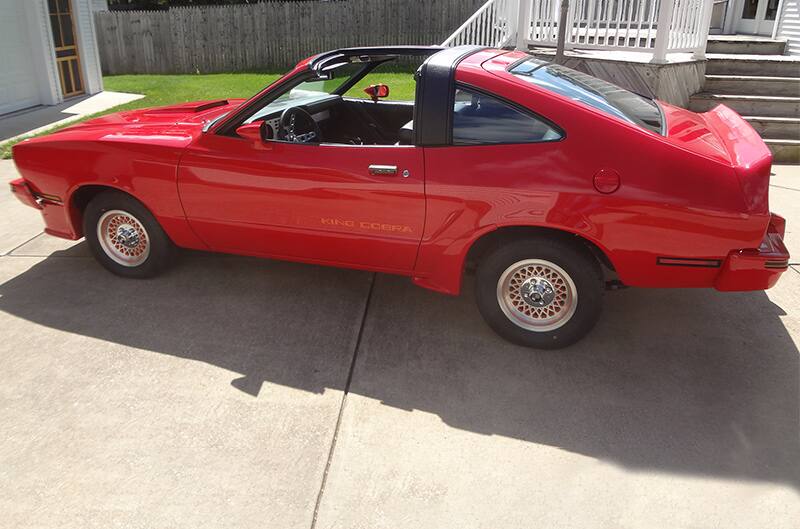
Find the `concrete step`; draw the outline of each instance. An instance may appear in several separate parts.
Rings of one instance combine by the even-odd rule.
[[[717,94],[739,94],[758,95],[781,96],[800,97],[800,77],[776,77],[741,75],[706,75],[704,91]]]
[[[766,55],[748,55],[707,53],[706,74],[713,75],[741,75],[787,77],[800,77],[800,56]]]
[[[737,95],[715,94],[703,92],[691,96],[689,103],[689,109],[696,112],[705,112],[722,103],[742,115],[748,115],[778,117],[795,117],[800,115],[800,97],[790,97]]]
[[[736,54],[765,55],[784,55],[786,44],[786,40],[778,39],[773,39],[766,37],[760,37],[737,35],[710,35],[708,41],[706,49],[707,53]]]
[[[764,139],[765,142],[773,154],[773,163],[800,163],[800,140],[772,139]]]
[[[763,138],[800,140],[800,118],[794,117],[778,117],[756,116],[743,116]]]

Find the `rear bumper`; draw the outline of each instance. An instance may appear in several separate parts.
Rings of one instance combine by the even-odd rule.
[[[772,213],[768,229],[758,249],[748,249],[732,251],[725,260],[714,284],[715,289],[722,291],[741,291],[764,290],[768,289],[775,285],[782,273],[788,269],[789,253],[783,242],[783,237],[785,233],[785,219]]]

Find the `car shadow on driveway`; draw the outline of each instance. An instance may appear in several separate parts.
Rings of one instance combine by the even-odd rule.
[[[606,294],[606,310],[597,328],[583,341],[562,351],[533,351],[507,344],[486,328],[475,307],[469,277],[461,297],[443,296],[417,288],[404,278],[376,275],[350,391],[404,410],[420,410],[438,415],[449,426],[482,434],[503,436],[553,446],[633,468],[779,482],[800,488],[800,374],[797,349],[781,318],[786,313],[763,292],[726,294],[702,290],[625,290]],[[264,381],[318,393],[330,388],[344,390],[351,351],[329,352],[329,343],[343,341],[361,318],[372,274],[256,259],[189,254],[177,268],[154,280],[134,281],[113,277],[89,259],[63,259],[85,254],[80,245],[48,257],[0,286],[0,310],[43,326],[158,353],[205,362],[238,373],[231,387],[257,396]],[[788,290],[800,280],[784,277],[777,301],[786,308],[798,295]]]

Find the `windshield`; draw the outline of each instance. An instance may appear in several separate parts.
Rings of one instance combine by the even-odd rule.
[[[326,72],[330,78],[312,78],[301,83],[279,97],[275,100],[276,102],[307,98],[311,96],[329,95],[334,93],[347,82],[365,66],[361,63],[346,63]]]
[[[345,63],[326,71],[326,78],[315,77],[301,82],[271,101],[245,121],[249,123],[287,108],[314,102],[336,93],[358,73],[364,68],[364,63]]]
[[[543,88],[591,106],[615,117],[634,124],[656,133],[662,134],[663,118],[659,107],[653,100],[623,89],[617,86],[597,78],[560,65],[549,63],[533,57],[513,66],[509,71],[519,78]]]

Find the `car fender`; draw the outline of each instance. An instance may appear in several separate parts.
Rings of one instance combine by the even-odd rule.
[[[442,234],[437,240],[422,241],[413,278],[414,284],[439,292],[455,295],[460,293],[464,272],[469,254],[481,240],[503,231],[521,230],[513,236],[553,236],[560,234],[579,238],[580,242],[590,244],[605,257],[607,263],[615,267],[611,254],[602,242],[592,235],[591,225],[585,220],[576,216],[577,222],[585,229],[579,229],[575,226],[531,222],[518,219],[506,219],[483,226],[459,237]],[[528,234],[524,234],[524,230],[530,230]],[[538,234],[535,230],[541,230]]]
[[[14,159],[21,174],[35,191],[45,189],[50,194],[59,197],[58,203],[46,204],[43,212],[49,232],[62,237],[77,239],[83,236],[81,206],[75,199],[90,186],[114,189],[128,194],[140,201],[153,215],[173,242],[181,247],[205,249],[204,245],[191,230],[186,219],[177,193],[177,168],[182,146],[148,144],[137,142],[108,141],[100,137],[88,139],[83,131],[79,139],[76,132],[65,131],[14,146]]]

